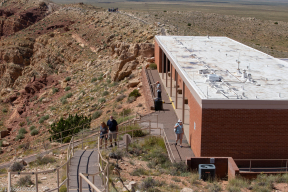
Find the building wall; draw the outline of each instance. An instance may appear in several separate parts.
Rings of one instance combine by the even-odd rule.
[[[154,47],[155,55],[155,62],[157,66],[157,69],[159,73],[162,73],[162,51],[160,47],[159,46],[155,40],[155,49]]]
[[[205,157],[210,156],[229,156],[235,159],[281,159],[288,158],[288,126],[288,110],[279,110],[271,109],[267,110],[259,109],[203,109],[202,114],[202,135],[201,156]]]

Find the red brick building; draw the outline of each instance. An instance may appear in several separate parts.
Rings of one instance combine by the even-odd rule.
[[[186,110],[189,114],[189,119],[182,120],[186,123],[185,134],[196,157],[232,157],[236,159],[281,159],[288,158],[288,63],[273,57],[226,37],[198,37],[176,36],[155,36],[155,60],[160,76],[170,95],[177,110],[182,109],[179,118],[187,117]],[[181,97],[181,91],[186,97]],[[182,106],[178,105],[182,102]]]

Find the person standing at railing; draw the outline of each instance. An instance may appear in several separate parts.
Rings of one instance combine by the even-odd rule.
[[[174,131],[176,134],[176,141],[175,146],[176,146],[179,139],[180,139],[180,146],[182,149],[182,144],[183,134],[184,134],[182,121],[179,119],[177,123],[176,123],[174,127]]]
[[[156,85],[156,90],[158,99],[162,100],[161,99],[161,85],[159,81],[157,81],[155,85]]]
[[[115,146],[117,146],[117,139],[118,125],[117,121],[112,117],[114,116],[110,116],[110,118],[107,122],[107,126],[109,127],[109,138],[111,145],[108,147],[113,147],[112,142],[113,138],[115,141]]]
[[[105,148],[107,148],[107,142],[108,134],[107,136],[108,132],[108,128],[106,124],[104,123],[106,122],[102,122],[100,126],[100,150],[102,147],[102,142],[104,138],[105,142]]]

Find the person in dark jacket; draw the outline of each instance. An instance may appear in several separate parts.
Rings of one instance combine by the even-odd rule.
[[[108,132],[108,128],[106,124],[104,123],[106,122],[102,122],[100,126],[100,150],[102,147],[102,142],[104,138],[105,142],[105,148],[107,148],[107,144]]]
[[[114,139],[115,143],[115,146],[117,146],[117,139],[118,125],[117,121],[112,117],[114,116],[110,116],[110,118],[107,122],[107,126],[109,127],[109,138],[111,145],[108,147],[113,147],[112,143],[112,139]]]

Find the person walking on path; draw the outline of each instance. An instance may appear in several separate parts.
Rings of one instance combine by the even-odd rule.
[[[108,128],[107,126],[103,121],[100,126],[100,150],[102,147],[102,142],[104,138],[105,142],[105,150],[107,147],[107,142],[108,134],[107,136],[108,132]]]
[[[174,130],[176,134],[176,141],[175,146],[176,146],[179,139],[180,139],[180,146],[182,149],[182,145],[183,133],[184,135],[182,120],[181,122],[180,118],[176,124],[175,123]]]
[[[161,99],[161,85],[159,81],[158,80],[155,84],[156,86],[156,90],[158,99]]]
[[[113,147],[112,143],[112,139],[116,140],[115,141],[115,146],[117,146],[117,139],[118,125],[117,121],[112,117],[114,116],[110,116],[110,118],[107,122],[107,126],[109,127],[109,138],[111,145],[108,147]]]

